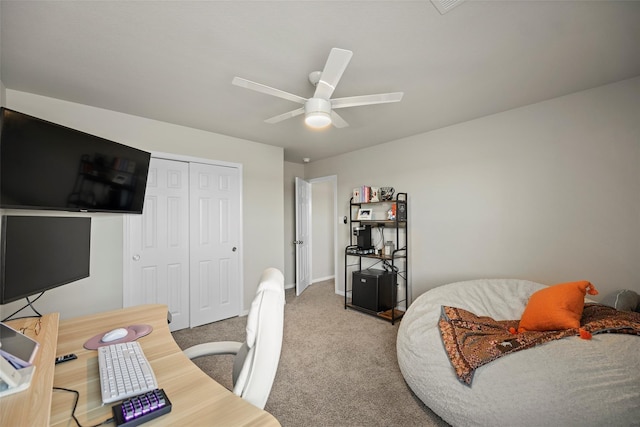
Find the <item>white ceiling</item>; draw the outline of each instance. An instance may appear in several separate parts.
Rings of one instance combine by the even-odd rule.
[[[5,87],[283,147],[286,161],[301,162],[304,156],[315,160],[420,133],[532,103],[640,75],[640,1],[467,1],[442,16],[429,1],[1,1],[0,77]],[[298,104],[231,85],[235,75],[309,98],[314,90],[306,78],[309,72],[322,69],[332,46],[351,50],[355,53],[333,97],[400,91],[405,95],[400,103],[342,109],[339,114],[350,124],[349,128],[312,131],[304,126],[302,115],[274,125],[263,120],[296,108]]]

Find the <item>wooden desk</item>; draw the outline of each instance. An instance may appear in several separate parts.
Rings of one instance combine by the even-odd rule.
[[[94,425],[112,417],[111,404],[102,406],[98,373],[97,351],[83,349],[83,344],[92,337],[105,331],[134,324],[149,324],[154,328],[152,333],[138,340],[155,373],[159,387],[164,389],[172,403],[172,412],[151,421],[148,425],[161,426],[279,426],[278,422],[271,414],[248,403],[219,384],[202,371],[184,355],[171,336],[167,322],[167,307],[163,305],[145,305],[60,321],[58,330],[56,355],[75,353],[79,359],[56,365],[52,385],[79,391],[80,395],[75,415],[82,425]],[[62,391],[53,391],[51,400],[50,421],[51,426],[76,426],[71,416],[75,394]],[[47,425],[40,423],[7,423],[3,421],[0,425]]]
[[[54,372],[54,360],[56,356],[56,346],[59,316],[57,312],[43,316],[40,320],[40,327],[36,336],[35,331],[36,318],[19,319],[6,323],[17,330],[26,328],[24,334],[37,341],[40,345],[34,361],[36,368],[33,375],[30,387],[26,390],[0,398],[0,426],[15,426],[19,425],[30,426],[45,426],[49,424],[50,407],[52,396],[52,388]]]

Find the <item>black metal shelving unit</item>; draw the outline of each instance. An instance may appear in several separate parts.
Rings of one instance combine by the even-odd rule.
[[[409,291],[409,286],[408,236],[409,232],[408,221],[408,204],[407,193],[397,193],[394,199],[370,202],[355,202],[351,197],[349,218],[350,232],[350,244],[345,249],[345,278],[344,309],[352,309],[375,316],[388,321],[392,324],[401,319],[408,307]],[[370,268],[379,268],[396,274],[396,279],[391,291],[391,310],[377,311],[353,304],[353,285],[352,280],[353,272],[362,271]],[[390,254],[370,253],[366,254],[360,253],[358,246],[353,244],[354,240],[353,229],[354,225],[368,225],[374,230],[378,230],[383,244],[388,235],[384,237],[384,232],[388,229],[392,230],[391,239],[394,243],[394,251]],[[369,208],[376,213],[385,212],[395,204],[396,208],[395,219],[357,219],[357,214],[360,208]],[[399,301],[399,290],[402,290],[401,298]],[[398,215],[399,211],[404,214]]]

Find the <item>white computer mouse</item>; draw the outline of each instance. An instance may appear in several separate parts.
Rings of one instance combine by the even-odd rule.
[[[122,328],[118,328],[103,334],[105,335],[101,338],[101,342],[106,343],[106,342],[110,342],[121,339],[128,335],[129,332],[128,329]]]

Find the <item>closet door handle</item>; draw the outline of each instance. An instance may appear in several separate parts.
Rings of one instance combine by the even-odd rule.
[[[233,247],[232,250],[234,252],[236,252],[237,248],[235,247]]]

